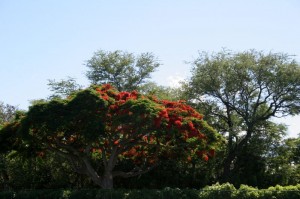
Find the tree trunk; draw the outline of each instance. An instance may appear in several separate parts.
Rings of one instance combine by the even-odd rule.
[[[229,153],[227,157],[225,159],[223,163],[223,172],[221,178],[222,181],[224,182],[228,182],[230,179],[231,171],[231,167],[232,163],[236,156],[235,155],[235,151],[229,151]]]
[[[225,159],[223,163],[223,173],[221,177],[221,180],[224,182],[229,182],[231,174],[232,168],[232,164],[234,160],[238,155],[239,151],[241,151],[245,146],[250,138],[251,138],[252,132],[253,131],[248,129],[246,136],[235,146],[234,147],[232,146],[227,150],[229,150],[228,155]]]
[[[3,183],[3,187],[1,188],[5,189],[8,189],[9,187],[9,177],[6,171],[7,170],[2,170],[1,172],[1,176]]]
[[[103,174],[102,184],[101,182],[101,187],[104,189],[113,189],[113,177],[112,172],[105,172],[104,176]]]

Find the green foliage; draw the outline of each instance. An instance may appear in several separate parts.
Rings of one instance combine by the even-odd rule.
[[[49,151],[68,160],[75,171],[90,176],[95,183],[105,188],[112,188],[112,177],[107,177],[107,172],[115,177],[130,177],[137,176],[149,171],[158,165],[160,161],[165,160],[171,157],[187,161],[191,161],[199,158],[206,161],[214,156],[218,144],[222,138],[202,119],[202,115],[181,101],[160,100],[153,96],[144,96],[135,91],[129,92],[119,92],[108,84],[100,86],[94,86],[77,92],[65,99],[56,98],[49,101],[42,101],[31,106],[28,112],[2,129],[0,133],[4,135],[18,134],[22,146],[29,152],[39,154]],[[133,166],[126,171],[119,166],[123,162]],[[115,167],[121,170],[114,171]],[[105,181],[110,178],[109,182]]]
[[[4,158],[5,162],[5,167],[1,173],[3,175],[4,170],[7,175],[7,180],[3,182],[2,188],[6,189],[8,188],[13,189],[43,189],[66,188],[82,188],[88,186],[92,187],[91,183],[83,176],[79,175],[73,171],[70,165],[66,160],[56,156],[52,153],[46,152],[37,152],[33,151],[34,154],[30,157],[27,157],[15,152],[11,152]],[[3,181],[4,179],[2,175]]]
[[[240,161],[247,160],[241,157],[245,151],[253,157],[258,157],[262,162],[270,145],[275,143],[277,140],[273,138],[282,136],[283,129],[275,125],[272,125],[270,119],[275,116],[279,116],[299,114],[300,106],[300,98],[299,94],[300,86],[300,69],[299,64],[288,55],[280,53],[269,53],[267,54],[253,50],[239,53],[234,53],[225,50],[215,54],[201,53],[198,58],[193,63],[194,67],[192,71],[193,75],[189,83],[189,87],[186,92],[189,97],[189,101],[202,112],[206,115],[207,121],[217,130],[221,133],[226,136],[227,141],[222,162],[221,175],[220,180],[226,182],[237,182],[236,178],[245,179],[253,178],[251,185],[257,185],[256,179],[251,176],[256,174],[255,167],[247,169],[248,164],[246,162],[240,163]],[[246,176],[238,176],[243,173],[242,169],[250,171]]]
[[[6,123],[12,121],[14,119],[15,115],[16,111],[17,113],[18,108],[14,106],[7,104],[2,103],[4,102],[0,102],[0,128]]]
[[[60,189],[58,190],[38,190],[10,191],[0,192],[0,198],[7,199],[47,199],[88,199],[92,198],[97,199],[138,199],[142,198],[147,199],[151,199],[155,198],[160,199],[172,199],[176,198],[185,199],[298,199],[300,196],[300,185],[294,186],[288,186],[284,187],[280,186],[271,187],[267,189],[259,189],[244,185],[241,185],[240,189],[235,189],[233,185],[227,183],[225,184],[217,184],[210,186],[208,186],[201,190],[191,189],[182,189],[174,188],[176,189],[167,188],[159,190],[157,189],[144,189],[136,190],[118,189],[114,190],[100,189],[89,189],[73,190],[69,189],[65,190]]]
[[[272,147],[269,154],[267,154],[266,160],[267,168],[266,172],[265,177],[268,182],[272,184],[288,185],[292,185],[300,183],[300,164],[298,160],[299,159],[299,155],[297,152],[299,146],[300,140],[299,138],[287,138],[276,145]]]
[[[268,189],[264,190],[262,190],[261,195],[264,198],[268,198],[285,199],[296,199],[300,198],[300,186],[299,184],[295,186],[285,186],[285,187],[278,185],[274,187],[269,187]]]
[[[116,87],[120,91],[128,91],[137,90],[139,86],[145,83],[148,78],[150,78],[150,74],[155,71],[155,70],[160,64],[152,53],[143,53],[137,56],[135,56],[131,53],[120,51],[109,52],[98,50],[91,59],[87,61],[87,66],[89,70],[86,74],[91,83],[100,85],[103,84],[111,84]]]
[[[235,192],[233,197],[237,199],[256,199],[260,198],[261,195],[259,190],[250,186],[245,185],[241,185],[239,189]]]
[[[153,95],[157,97],[159,99],[176,100],[180,100],[184,99],[182,95],[183,91],[181,88],[182,87],[177,88],[173,88],[164,86],[160,86],[153,82],[149,82],[140,86],[138,90],[142,93],[146,95]]]
[[[65,80],[58,81],[54,80],[48,80],[48,85],[50,89],[53,93],[52,94],[49,98],[51,99],[56,98],[62,98],[66,97],[79,90],[82,89],[82,86],[78,84],[74,78],[69,77]]]
[[[236,191],[235,187],[231,184],[227,183],[225,184],[221,184],[221,185],[217,183],[217,184],[211,186],[207,186],[203,188],[200,192],[200,198],[209,199],[217,199],[232,198],[233,193]]]

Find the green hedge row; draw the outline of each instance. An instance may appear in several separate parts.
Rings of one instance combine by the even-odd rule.
[[[11,191],[4,191],[0,192],[0,199],[154,199],[152,198],[161,199],[172,199],[176,198],[185,199],[300,199],[300,184],[293,186],[287,186],[283,187],[278,185],[267,189],[257,189],[249,186],[243,185],[237,190],[233,185],[227,183],[225,184],[217,184],[210,186],[208,186],[200,190],[190,189],[178,189],[166,188],[162,190],[150,190],[146,189],[138,190],[123,190],[119,189],[115,190],[91,189],[85,190],[33,190]]]

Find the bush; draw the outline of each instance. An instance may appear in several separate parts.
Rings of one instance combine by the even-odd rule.
[[[200,189],[200,194],[199,194],[201,199],[227,199],[232,198],[233,193],[237,190],[235,188],[232,184],[228,183],[222,184],[221,185],[218,183],[211,186],[207,186],[201,190]]]
[[[233,185],[228,183],[222,184],[218,184],[211,185],[199,190],[192,189],[166,188],[162,190],[152,189],[129,190],[123,189],[108,190],[100,189],[92,189],[70,190],[33,190],[11,191],[0,192],[0,198],[3,199],[154,199],[152,198],[161,199],[171,199],[175,198],[186,199],[300,199],[300,184],[293,186],[287,186],[283,187],[278,185],[274,187],[270,187],[267,189],[259,189],[245,185],[241,185],[239,189],[236,189]]]
[[[238,199],[257,199],[261,198],[260,195],[260,194],[259,190],[250,186],[245,185],[241,185],[239,189],[235,191],[234,196],[233,194],[233,198]]]
[[[299,199],[300,197],[300,184],[299,184],[295,186],[287,186],[283,187],[279,185],[278,185],[274,187],[269,187],[268,189],[262,190],[262,191],[261,195],[263,199],[269,199],[267,198],[278,199]]]

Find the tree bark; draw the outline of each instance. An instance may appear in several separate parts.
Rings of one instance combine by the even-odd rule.
[[[234,159],[238,156],[238,152],[242,150],[245,145],[247,145],[248,140],[251,138],[253,130],[252,131],[253,127],[251,126],[247,131],[246,136],[238,143],[233,147],[232,145],[228,150],[229,150],[228,154],[223,163],[223,172],[221,178],[222,181],[224,182],[228,182],[230,179],[232,168],[231,169]]]
[[[105,174],[103,176],[101,186],[103,189],[113,189],[113,177],[112,172],[105,172]]]
[[[235,151],[236,150],[231,150],[228,155],[225,159],[223,163],[223,172],[221,178],[222,182],[228,182],[230,179],[231,171],[232,163],[236,156]]]

